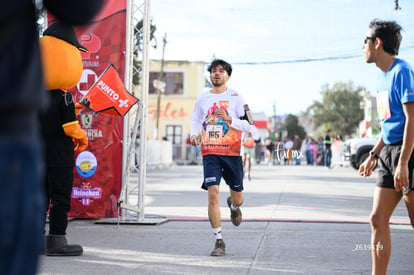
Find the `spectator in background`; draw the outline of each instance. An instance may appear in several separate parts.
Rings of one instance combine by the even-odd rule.
[[[252,137],[251,133],[247,132],[246,134],[245,132],[242,142],[242,149],[243,167],[244,177],[246,174],[249,181],[251,180],[250,171],[251,173],[251,160],[254,154],[255,142],[255,141]]]
[[[37,19],[33,0],[16,0],[4,2],[0,14],[1,39],[0,46],[0,67],[2,91],[0,93],[0,117],[2,128],[0,135],[0,186],[3,196],[0,207],[0,219],[2,223],[0,230],[0,274],[36,274],[39,253],[43,243],[44,219],[44,189],[42,167],[43,157],[38,125],[38,113],[47,106],[47,96],[44,88],[39,45],[39,33],[36,23]],[[63,21],[73,25],[85,24],[98,12],[103,2],[102,0],[80,1],[81,0],[64,1],[44,0],[43,5],[58,18]]]
[[[312,138],[310,136],[306,136],[305,141],[305,154],[307,162],[307,165],[313,165],[314,160],[313,155],[313,150],[314,148],[312,146]]]
[[[255,149],[254,153],[256,162],[258,165],[264,158],[264,149],[261,138],[260,137],[256,140],[255,141]]]
[[[414,228],[414,194],[413,189],[414,151],[414,137],[413,133],[414,123],[414,71],[411,65],[404,60],[397,57],[402,38],[401,33],[402,27],[394,21],[372,20],[370,24],[362,48],[364,52],[364,58],[367,63],[375,63],[380,70],[377,79],[377,108],[381,124],[381,136],[367,158],[359,168],[359,174],[365,177],[370,176],[377,163],[379,167],[370,218],[371,228],[371,244],[372,274],[386,274],[391,252],[390,218],[393,212],[403,197],[411,223]]]
[[[317,156],[318,150],[316,142],[312,139],[312,141],[310,145],[309,146],[310,156],[312,159],[312,163],[311,161],[309,165],[317,165]]]
[[[319,137],[317,144],[317,153],[316,164],[321,166],[325,165],[325,160],[324,162],[325,156],[325,152],[324,139],[323,137]]]
[[[268,129],[266,138],[264,140],[264,144],[266,149],[265,156],[265,164],[268,164],[270,167],[272,164],[274,147],[274,144],[271,131],[269,130]]]
[[[342,159],[343,143],[341,138],[340,135],[337,135],[335,139],[334,139],[332,151],[333,159],[333,166],[337,167],[342,165],[341,163]]]
[[[299,136],[300,135],[295,135],[294,137],[292,151],[293,149],[293,156],[295,164],[296,165],[300,165],[301,163],[301,159],[302,155],[301,151],[302,145],[302,141]]]
[[[281,163],[280,157],[279,155],[281,149],[283,152],[284,145],[282,141],[281,141],[278,133],[274,133],[273,140],[273,155],[272,160],[273,158],[273,164],[276,165],[280,165]]]
[[[286,165],[290,165],[292,162],[293,158],[293,154],[292,150],[293,146],[293,141],[289,138],[285,138],[284,145],[284,164]]]
[[[331,130],[327,130],[327,133],[325,137],[323,142],[325,147],[324,152],[325,152],[324,159],[324,163],[326,168],[331,168],[332,149],[331,147],[332,143],[331,136]]]

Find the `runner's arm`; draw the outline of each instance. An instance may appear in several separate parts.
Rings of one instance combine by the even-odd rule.
[[[414,129],[414,102],[411,102],[403,104],[403,110],[406,118],[404,132],[403,141],[401,149],[401,152],[396,170],[394,177],[394,186],[397,192],[402,190],[408,187],[409,185],[408,168],[409,160],[413,151],[414,147],[414,133],[412,129]]]
[[[200,139],[200,135],[202,127],[202,112],[197,103],[196,103],[191,117],[190,136],[190,140],[192,145],[195,146],[199,145],[201,143]]]
[[[359,170],[359,175],[364,176],[362,177],[367,177],[371,175],[374,168],[378,160],[373,156],[369,155],[365,161],[360,165]],[[373,148],[372,151],[377,155],[379,155],[382,149],[385,145],[383,141],[382,134]]]

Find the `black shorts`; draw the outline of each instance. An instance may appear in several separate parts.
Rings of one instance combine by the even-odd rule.
[[[380,158],[378,161],[378,175],[376,183],[377,187],[390,188],[394,188],[394,176],[395,170],[398,164],[399,157],[401,152],[401,143],[390,145],[386,145],[382,150],[380,154]],[[409,166],[409,179],[410,189],[413,190],[413,184],[414,158],[414,154],[412,154],[410,158],[408,166]]]
[[[226,183],[233,191],[240,192],[243,190],[243,168],[241,156],[229,156],[211,155],[203,156],[203,167],[204,179],[201,188],[207,190],[209,186],[215,185],[219,185],[222,177]]]

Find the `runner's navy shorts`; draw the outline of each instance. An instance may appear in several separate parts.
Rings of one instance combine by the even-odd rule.
[[[398,162],[401,152],[401,143],[402,142],[390,145],[385,145],[385,147],[381,150],[380,157],[378,161],[378,175],[376,183],[377,187],[390,188],[394,188],[394,178],[395,170],[398,164]],[[408,166],[409,166],[409,179],[410,189],[413,190],[413,182],[414,160],[414,154],[412,154],[410,158]]]
[[[201,188],[207,190],[209,186],[215,185],[219,185],[222,177],[231,190],[239,192],[243,191],[243,169],[242,160],[241,156],[231,156],[211,155],[203,156],[203,169],[204,179]]]

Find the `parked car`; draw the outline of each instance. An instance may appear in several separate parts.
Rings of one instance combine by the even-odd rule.
[[[349,160],[352,167],[359,170],[359,167],[362,163],[369,155],[369,153],[378,141],[378,137],[372,137],[370,138],[355,138],[345,141],[343,149],[343,155],[345,160]]]

